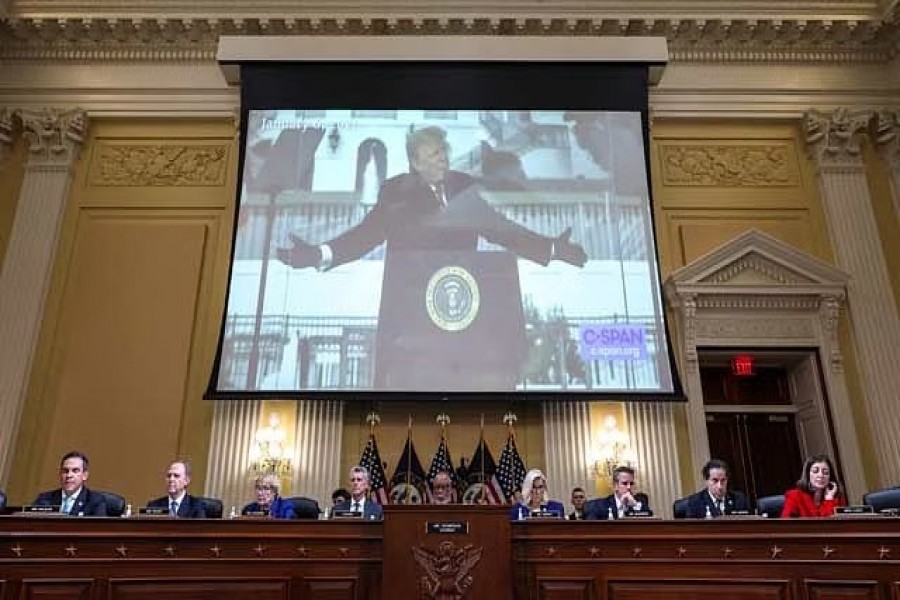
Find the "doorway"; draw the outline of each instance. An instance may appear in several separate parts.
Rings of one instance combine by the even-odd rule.
[[[746,492],[752,506],[759,497],[781,494],[793,487],[799,477],[805,456],[824,452],[835,458],[828,425],[829,421],[815,351],[753,351],[754,367],[752,375],[735,375],[730,366],[731,357],[744,352],[710,350],[701,355],[701,378],[710,456],[724,460],[731,466],[729,487]]]

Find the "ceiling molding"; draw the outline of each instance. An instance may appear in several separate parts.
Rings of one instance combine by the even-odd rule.
[[[394,14],[382,17],[326,17],[306,12],[302,18],[271,16],[246,18],[224,17],[159,18],[146,15],[134,16],[33,17],[20,15],[20,5],[45,4],[37,0],[26,3],[13,3],[12,17],[0,20],[0,58],[13,60],[140,61],[214,61],[218,37],[225,35],[302,35],[380,35],[417,36],[430,35],[643,36],[666,37],[671,61],[698,62],[797,62],[820,63],[888,62],[900,51],[900,26],[894,22],[862,15],[861,7],[872,5],[872,12],[878,14],[876,2],[796,3],[802,5],[833,5],[849,9],[829,19],[687,18],[602,18],[596,13],[555,13],[549,18],[547,8],[531,17],[519,12],[517,18],[478,14],[465,16]],[[680,4],[718,4],[709,1]]]

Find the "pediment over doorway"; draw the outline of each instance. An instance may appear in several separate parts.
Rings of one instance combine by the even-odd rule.
[[[848,277],[844,272],[757,229],[751,229],[674,272],[666,281],[665,285],[669,295],[698,294],[764,294],[768,293],[787,294],[837,295],[842,296]]]

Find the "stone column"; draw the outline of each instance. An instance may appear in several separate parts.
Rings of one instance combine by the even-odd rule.
[[[47,110],[42,112],[23,111],[17,114],[22,121],[29,152],[13,225],[0,276],[0,484],[5,486],[9,472],[21,412],[42,317],[74,163],[81,149],[87,126],[86,113],[77,109],[64,112]],[[10,130],[0,126],[0,136]]]
[[[10,109],[0,107],[0,161],[4,158],[5,153],[12,144],[13,128],[13,114]]]
[[[884,110],[877,113],[874,130],[874,139],[877,150],[888,167],[890,175],[891,191],[895,216],[900,220],[900,109]]]
[[[204,495],[222,499],[226,516],[232,506],[238,511],[252,498],[250,484],[254,474],[250,470],[250,452],[259,423],[262,401],[256,400],[224,400],[215,402],[211,435],[206,483]]]
[[[587,484],[588,480],[595,478],[589,461],[591,440],[589,403],[581,401],[570,401],[566,402],[543,402],[543,419],[545,454],[545,473],[548,478],[548,491],[552,498],[563,502],[570,511],[570,491],[576,486],[584,488],[590,496],[594,486]]]
[[[347,476],[340,471],[344,403],[340,400],[298,400],[293,465],[292,495],[309,497],[319,500],[320,509],[331,505],[331,492],[343,483]]]
[[[900,389],[900,372],[895,365],[900,352],[900,321],[894,299],[873,210],[859,143],[860,136],[866,131],[872,116],[870,112],[851,112],[845,109],[839,109],[829,114],[811,110],[805,117],[805,131],[808,150],[815,164],[836,263],[849,274],[848,301],[855,351],[858,361],[870,424],[876,446],[882,485],[893,484],[900,480],[900,413],[897,409],[897,394]],[[838,427],[850,425],[839,422]]]

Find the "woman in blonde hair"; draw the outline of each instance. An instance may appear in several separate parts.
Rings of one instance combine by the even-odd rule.
[[[512,520],[519,520],[527,518],[538,512],[544,516],[551,514],[563,519],[565,511],[564,506],[558,501],[550,500],[546,487],[546,478],[540,469],[532,469],[527,473],[523,482],[521,501],[512,507],[509,514]]]
[[[290,501],[280,497],[279,492],[280,486],[278,477],[272,473],[257,476],[254,483],[254,489],[257,498],[256,502],[250,503],[244,507],[242,514],[266,513],[270,518],[287,519],[295,518],[294,506]]]

